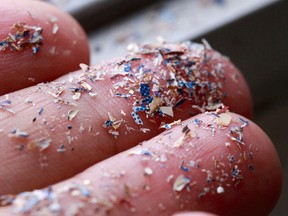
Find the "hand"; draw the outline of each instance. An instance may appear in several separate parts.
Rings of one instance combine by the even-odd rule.
[[[0,215],[39,215],[43,214],[58,215],[124,215],[135,214],[168,215],[182,211],[206,211],[221,215],[268,215],[277,201],[281,188],[281,175],[280,162],[272,143],[262,130],[247,118],[252,117],[252,105],[250,93],[244,78],[229,60],[207,46],[198,46],[188,50],[189,44],[169,44],[146,47],[136,51],[125,57],[93,67],[89,67],[89,49],[85,34],[79,25],[70,17],[52,6],[39,1],[3,1],[0,9],[3,19],[0,28],[0,40],[10,42],[4,50],[2,42],[0,82],[0,143],[0,158],[2,162],[0,169],[0,194],[1,202]],[[33,84],[50,81],[64,75],[55,81],[24,88]],[[11,41],[16,34],[20,35],[19,43]],[[77,70],[81,62],[82,70]],[[132,110],[135,120],[131,115]]]

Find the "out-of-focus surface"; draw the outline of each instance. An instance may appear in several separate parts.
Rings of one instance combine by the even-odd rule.
[[[288,196],[288,138],[286,126],[288,122],[288,99],[286,86],[288,82],[288,62],[286,58],[288,51],[288,1],[268,0],[178,0],[157,1],[157,2],[135,13],[120,19],[112,23],[102,25],[96,29],[90,29],[89,36],[91,47],[92,64],[124,54],[126,46],[130,43],[145,42],[155,42],[159,36],[170,42],[188,40],[194,40],[198,41],[202,38],[206,38],[212,47],[230,57],[235,64],[239,67],[246,77],[251,88],[255,103],[255,116],[254,121],[260,125],[273,141],[280,156],[284,174],[282,195],[279,202],[271,215],[275,216],[288,215],[288,208],[287,204]],[[89,11],[90,15],[85,17],[81,15],[83,7],[77,5],[82,1],[70,0],[50,0],[71,13],[89,28],[94,23],[99,23],[100,10],[96,10],[95,15]],[[85,7],[90,4],[99,9],[105,10],[103,3],[127,2],[127,0],[87,0],[82,2]],[[112,12],[113,6],[106,12],[111,16],[117,17],[117,13]],[[122,9],[117,6],[114,10]],[[131,0],[130,4],[137,2]],[[268,188],[274,185],[267,185]]]
[[[277,1],[275,0],[247,0],[241,1],[233,0],[219,1],[199,0],[178,0],[176,1],[166,1],[155,4],[137,14],[131,16],[95,31],[89,35],[92,48],[92,63],[96,63],[101,59],[108,59],[114,56],[121,56],[125,51],[127,44],[133,42],[152,42],[156,40],[157,36],[161,36],[166,40],[171,42],[176,41],[181,41],[196,38],[205,34],[226,24],[238,19],[243,16]]]
[[[101,26],[105,26],[112,21],[119,20],[120,17],[127,16],[127,14],[135,13],[136,12],[144,7],[153,3],[154,4],[160,1],[166,2],[171,0],[140,0],[142,1],[136,0],[80,0],[82,1],[76,0],[44,0],[54,4],[68,12],[76,18],[81,24],[86,31],[93,31]]]

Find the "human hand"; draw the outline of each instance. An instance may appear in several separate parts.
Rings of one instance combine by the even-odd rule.
[[[147,47],[143,50],[134,51],[133,56],[122,58],[94,67],[88,67],[82,64],[82,70],[68,74],[63,74],[76,70],[81,63],[89,64],[89,52],[87,38],[79,25],[66,14],[42,2],[23,1],[2,2],[1,13],[5,19],[0,25],[1,40],[6,38],[13,24],[22,22],[31,27],[38,26],[43,28],[43,44],[39,38],[39,51],[33,55],[31,48],[37,44],[23,44],[21,51],[6,49],[0,53],[1,62],[0,85],[1,96],[0,101],[0,156],[2,163],[0,170],[0,186],[1,203],[8,206],[0,208],[0,215],[18,214],[35,215],[45,214],[88,215],[102,214],[121,215],[137,214],[168,215],[181,211],[205,211],[223,215],[267,215],[276,203],[281,189],[281,175],[279,159],[271,142],[261,129],[247,119],[252,116],[252,104],[249,90],[243,77],[230,61],[208,47],[200,46],[194,47],[192,51],[185,51],[189,46],[185,44],[163,45],[156,47]],[[134,112],[144,122],[134,121],[130,113],[142,105],[138,103],[143,103],[143,111]],[[23,89],[33,82],[37,83],[50,81],[61,75],[56,81]],[[198,115],[199,110],[207,111],[213,107],[217,110]],[[190,72],[194,77],[191,82],[187,82]],[[173,52],[163,49],[159,52],[160,47],[170,48]],[[27,190],[36,191],[25,193],[20,193]],[[227,112],[227,105],[233,113]],[[182,73],[177,75],[175,68]]]

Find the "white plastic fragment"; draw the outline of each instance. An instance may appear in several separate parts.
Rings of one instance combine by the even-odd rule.
[[[171,116],[172,118],[174,116],[173,109],[171,106],[162,106],[158,108],[162,111],[160,112],[162,112],[167,115]]]
[[[52,33],[55,34],[56,34],[59,29],[59,26],[55,23],[53,26]]]
[[[175,191],[179,191],[179,192],[183,190],[190,182],[190,179],[185,177],[184,175],[180,175],[175,181],[173,185],[173,190]]]
[[[217,189],[216,189],[218,194],[224,193],[225,190],[224,189],[222,186],[218,186]]]
[[[76,92],[72,97],[72,99],[77,100],[79,100],[81,96],[81,92]]]
[[[153,174],[153,170],[149,167],[145,167],[144,169],[144,173],[145,175],[149,175],[149,176]]]
[[[92,87],[87,83],[83,81],[82,80],[81,84],[84,89],[90,91],[92,90]]]
[[[82,72],[87,72],[89,70],[89,66],[83,63],[80,63],[79,67],[80,65],[80,68],[84,71]]]
[[[232,118],[231,115],[230,115],[227,113],[222,113],[220,114],[219,115],[219,116],[216,121],[219,126],[227,127],[230,123]]]
[[[68,120],[71,121],[75,118],[79,111],[80,110],[69,110],[68,113]]]
[[[93,92],[89,92],[88,94],[92,97],[96,97],[98,94],[99,93]]]
[[[43,138],[45,139],[41,139],[37,141],[33,141],[29,143],[28,142],[28,147],[29,149],[33,149],[38,148],[40,152],[41,151],[42,151],[46,149],[50,146],[51,140],[50,138]]]
[[[171,182],[174,177],[174,175],[169,175],[166,180],[167,183]]]

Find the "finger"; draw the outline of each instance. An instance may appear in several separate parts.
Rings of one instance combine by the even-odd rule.
[[[45,186],[70,177],[90,166],[117,153],[129,148],[160,133],[163,128],[168,128],[180,119],[186,119],[200,110],[204,112],[209,109],[219,107],[219,103],[224,102],[229,97],[234,97],[246,103],[246,106],[237,106],[232,102],[226,105],[230,106],[231,110],[247,114],[251,113],[251,100],[248,88],[243,78],[237,69],[225,58],[218,53],[211,50],[204,55],[203,47],[183,44],[166,45],[160,46],[163,51],[172,50],[169,54],[163,54],[153,48],[147,48],[139,54],[135,52],[125,59],[130,59],[123,62],[123,59],[91,68],[84,68],[85,72],[78,72],[64,77],[52,83],[39,85],[28,89],[10,94],[8,98],[2,97],[2,110],[0,122],[1,135],[0,158],[6,164],[0,168],[1,177],[0,184],[6,186],[1,188],[1,193],[13,193]],[[186,81],[189,86],[186,75],[180,74],[188,72],[192,74],[194,88],[182,86]],[[164,58],[160,65],[155,65],[159,58]],[[132,112],[139,117],[136,121],[131,116]],[[226,87],[231,90],[226,95]],[[139,118],[143,120],[143,124],[139,124]],[[232,77],[236,77],[238,82],[233,81]],[[174,66],[179,72],[175,74]],[[174,61],[166,65],[166,61]],[[144,110],[137,111],[139,107]],[[17,181],[21,177],[21,182]]]
[[[72,17],[53,6],[42,1],[16,0],[14,1],[5,1],[1,2],[0,12],[2,17],[0,28],[0,95],[10,92],[45,81],[50,81],[68,72],[73,71],[79,68],[79,63],[89,63],[89,51],[87,39],[83,30],[79,25]]]
[[[128,151],[123,152],[93,166],[75,177],[55,185],[50,188],[21,194],[16,199],[12,207],[16,212],[36,214],[41,212],[69,214],[71,210],[75,214],[80,213],[84,215],[106,215],[131,215],[136,213],[140,215],[169,215],[181,211],[205,211],[220,215],[268,215],[279,197],[281,186],[281,172],[279,159],[272,143],[259,127],[240,116],[232,113],[224,113],[232,119],[226,122],[228,126],[223,126],[223,115],[218,117],[211,113],[206,113],[187,120],[181,124]]]

